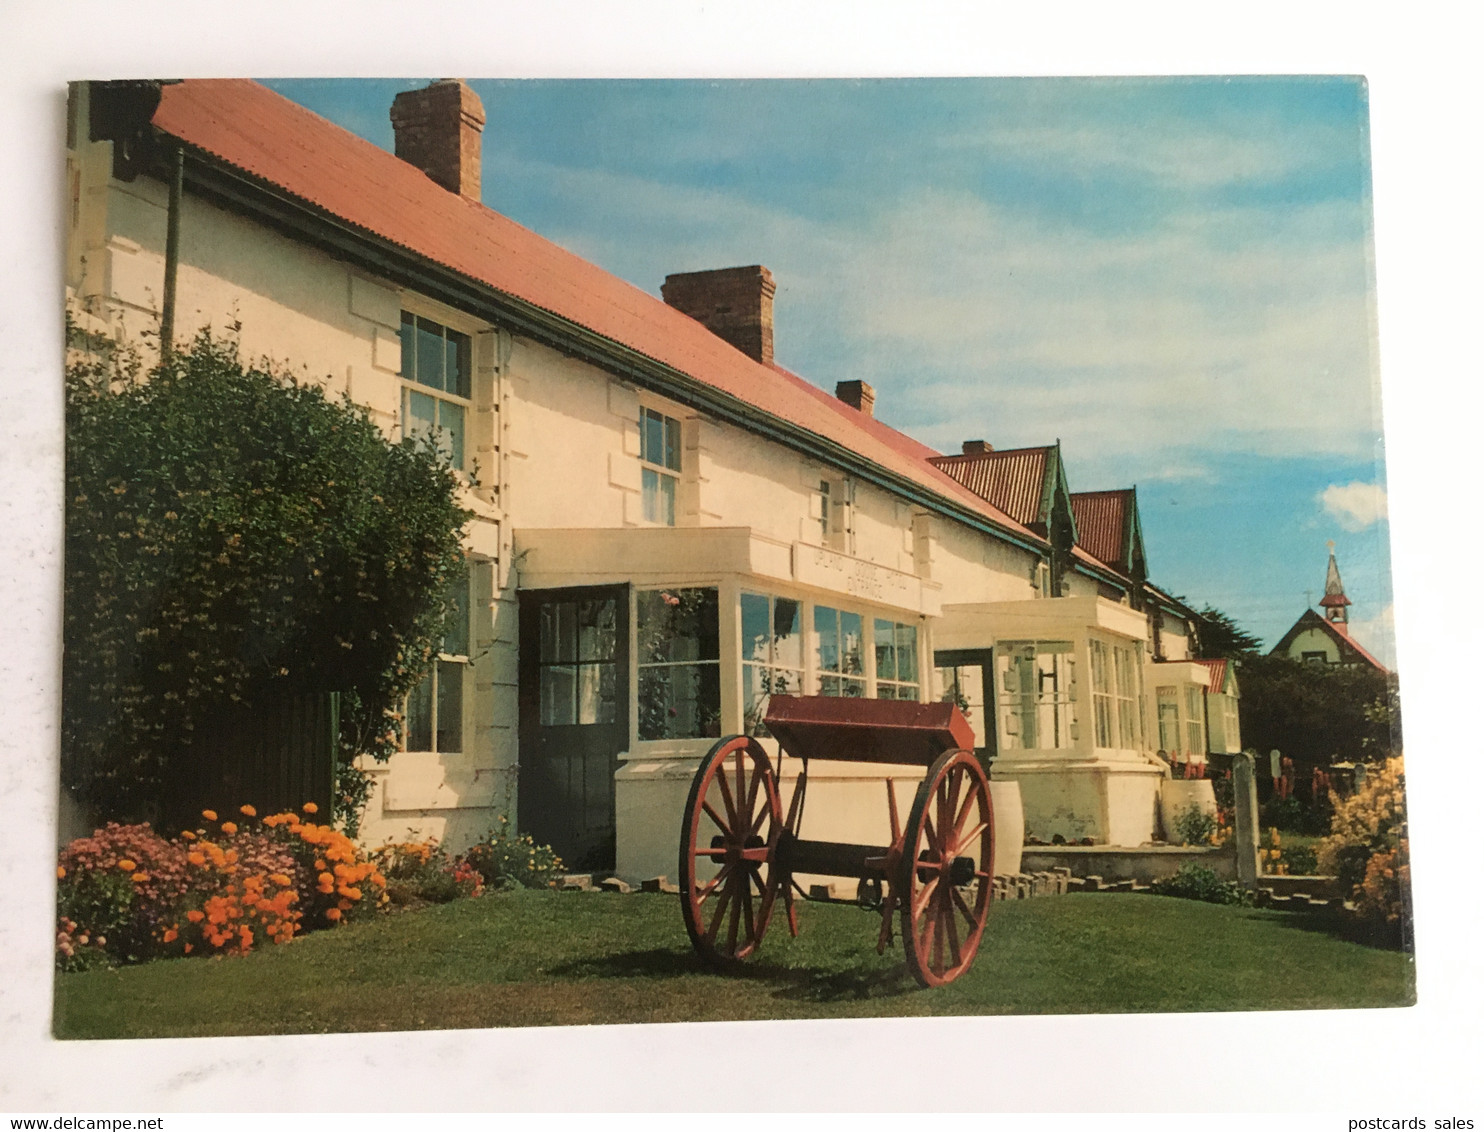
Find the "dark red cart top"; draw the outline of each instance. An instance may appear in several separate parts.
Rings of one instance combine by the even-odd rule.
[[[778,694],[771,697],[764,722],[786,753],[797,758],[929,766],[944,751],[956,749],[974,750],[974,731],[958,706],[949,702],[932,703],[836,697],[798,697]]]

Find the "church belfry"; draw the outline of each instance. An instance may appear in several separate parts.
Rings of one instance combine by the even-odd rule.
[[[1319,603],[1324,610],[1326,619],[1340,631],[1348,634],[1348,614],[1347,607],[1352,603],[1345,594],[1334,553],[1334,544],[1332,540],[1327,544],[1330,551],[1325,586],[1324,596]]]

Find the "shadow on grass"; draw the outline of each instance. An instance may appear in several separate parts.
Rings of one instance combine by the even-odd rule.
[[[785,1000],[821,1003],[891,997],[917,989],[904,964],[894,964],[887,968],[839,970],[815,966],[787,966],[766,962],[746,962],[720,969],[711,966],[692,950],[654,948],[608,955],[552,967],[547,972],[561,978],[592,979],[664,978],[694,975],[716,975],[771,989],[772,996]]]
[[[1294,930],[1327,936],[1377,950],[1412,954],[1414,942],[1410,922],[1391,925],[1375,925],[1331,908],[1274,912],[1270,920]]]

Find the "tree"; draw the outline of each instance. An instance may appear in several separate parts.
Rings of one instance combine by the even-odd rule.
[[[1244,744],[1264,754],[1274,748],[1293,759],[1297,768],[1325,767],[1336,761],[1374,761],[1393,755],[1395,718],[1393,686],[1386,675],[1367,666],[1307,665],[1282,656],[1255,655],[1244,658],[1239,669],[1241,693],[1241,725]]]
[[[1200,620],[1199,631],[1203,657],[1238,659],[1258,654],[1262,644],[1261,639],[1243,630],[1231,617],[1207,604],[1198,614]]]
[[[208,721],[288,692],[340,691],[342,787],[356,794],[351,758],[362,753],[384,758],[397,746],[401,703],[428,666],[447,608],[445,589],[462,568],[461,530],[469,515],[456,502],[457,478],[430,443],[390,443],[363,409],[263,364],[244,366],[234,340],[203,333],[146,376],[129,351],[110,359],[74,352],[68,365],[62,750],[64,783],[104,818],[148,816],[175,758],[210,758]]]

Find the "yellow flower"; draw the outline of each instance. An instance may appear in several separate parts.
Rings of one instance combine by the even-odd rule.
[[[202,816],[209,821],[217,821],[217,813],[212,810],[208,809],[202,811]]]
[[[125,858],[118,861],[118,867],[125,871],[132,872],[137,868],[137,864],[131,859]]]
[[[256,811],[254,807],[250,805],[244,805],[240,807],[240,812],[244,815],[250,817],[256,816]]]

